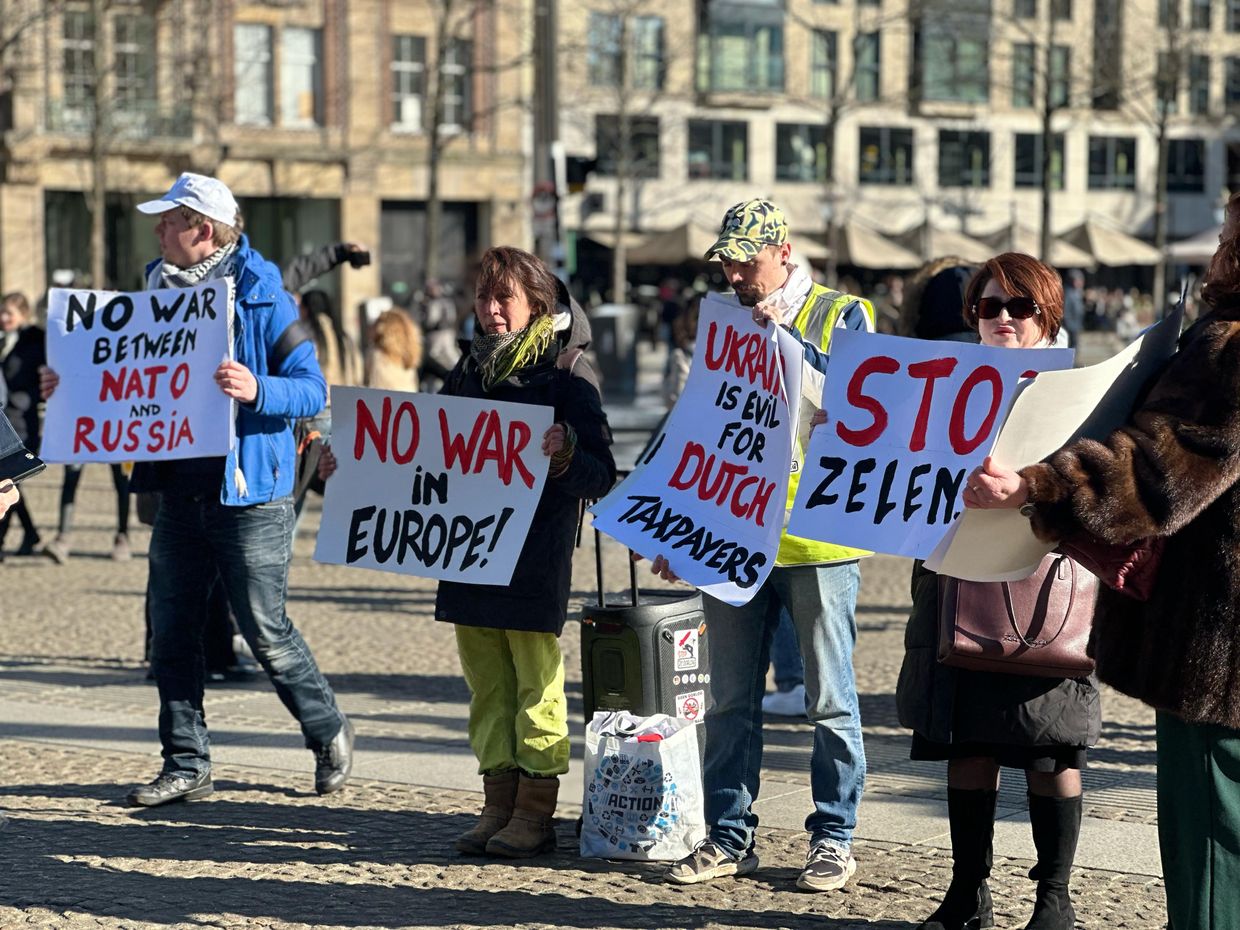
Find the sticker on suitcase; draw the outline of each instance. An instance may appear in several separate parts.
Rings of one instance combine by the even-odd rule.
[[[676,671],[696,670],[699,666],[698,650],[699,646],[699,633],[697,628],[675,632],[675,662],[674,666]]]
[[[687,720],[700,720],[704,713],[705,695],[704,689],[676,695],[676,715]]]

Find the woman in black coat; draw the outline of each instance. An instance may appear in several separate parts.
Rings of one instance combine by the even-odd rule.
[[[905,633],[905,655],[896,689],[900,722],[914,731],[911,758],[948,761],[948,804],[954,875],[942,904],[918,930],[973,930],[993,926],[992,902],[987,885],[1000,766],[1025,770],[1031,825],[1039,862],[1029,876],[1038,880],[1035,909],[1027,930],[1069,930],[1075,923],[1067,886],[1080,828],[1082,804],[1080,771],[1086,762],[1086,750],[1100,735],[1100,700],[1093,678],[1055,679],[957,669],[937,663],[938,619],[938,576],[917,562],[912,577],[913,608]],[[968,284],[965,300],[964,321],[980,332],[982,344],[1015,348],[1050,347],[1055,341],[1062,317],[1063,289],[1056,271],[1028,256],[1007,252],[986,262]]]
[[[550,457],[549,473],[509,585],[439,583],[435,619],[454,623],[462,668],[471,692],[469,738],[484,782],[485,804],[480,819],[455,845],[460,853],[524,858],[545,852],[556,845],[552,823],[561,775],[568,771],[569,745],[563,662],[557,639],[566,621],[574,543],[583,500],[601,498],[616,480],[610,434],[596,380],[582,353],[591,336],[587,318],[541,261],[529,252],[498,246],[483,255],[476,285],[476,331],[467,351],[446,379],[442,394],[553,407],[554,424],[543,437],[542,452]],[[319,474],[331,474],[336,461],[325,450]]]
[[[0,299],[0,371],[8,389],[4,411],[22,442],[28,449],[37,451],[40,442],[38,369],[46,364],[45,334],[42,328],[32,324],[31,308],[25,296],[19,293],[10,293]],[[30,555],[39,548],[39,534],[24,500],[20,500],[0,520],[0,556],[11,518],[16,516],[24,528],[23,540],[17,551],[17,555]]]

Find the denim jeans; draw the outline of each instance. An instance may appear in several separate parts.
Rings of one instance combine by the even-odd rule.
[[[795,627],[787,611],[781,608],[779,620],[774,633],[770,649],[770,661],[774,671],[774,679],[777,689],[782,692],[790,691],[804,682],[804,664],[801,657],[799,644]]]
[[[758,818],[751,807],[759,795],[763,740],[761,704],[772,639],[783,608],[792,616],[805,666],[808,717],[815,728],[810,777],[814,809],[805,822],[813,843],[824,839],[845,848],[850,847],[866,769],[852,657],[856,639],[855,607],[860,575],[857,561],[825,566],[795,566],[775,569],[750,603],[736,608],[709,597],[705,598],[707,634],[710,638],[711,681],[715,705],[705,717],[704,789],[711,839],[736,858],[752,849]]]
[[[318,748],[330,742],[344,722],[331,689],[302,638],[285,613],[293,508],[291,497],[247,507],[225,506],[213,497],[190,498],[164,494],[150,543],[150,600],[152,631],[152,663],[160,698],[159,728],[165,772],[204,773],[210,770],[208,737],[203,708],[204,680],[203,636],[209,590],[218,573],[244,639],[270,678],[280,699],[299,723],[308,748]]]

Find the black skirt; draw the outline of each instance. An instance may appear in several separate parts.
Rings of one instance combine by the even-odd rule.
[[[926,738],[914,731],[910,753],[910,759],[918,761],[940,761],[978,757],[993,758],[1000,766],[1042,773],[1052,773],[1064,769],[1085,770],[1087,761],[1087,749],[1083,746],[1054,745],[1034,746],[1012,745],[984,742],[941,743]]]

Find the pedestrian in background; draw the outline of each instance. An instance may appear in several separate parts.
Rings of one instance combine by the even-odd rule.
[[[8,389],[4,411],[23,445],[32,450],[37,450],[40,444],[39,393],[39,370],[46,362],[45,331],[33,323],[30,304],[24,294],[13,292],[0,297],[0,372]],[[0,520],[0,560],[3,560],[3,546],[11,519],[15,516],[23,527],[23,538],[15,554],[22,556],[34,554],[40,547],[40,536],[26,502],[19,497]]]
[[[973,508],[1020,508],[1040,540],[1057,541],[1083,535],[1125,548],[1149,539],[1162,540],[1161,557],[1149,599],[1140,602],[1104,587],[1099,594],[1090,646],[1100,680],[1154,707],[1157,713],[1158,824],[1170,930],[1240,927],[1240,689],[1236,681],[1240,668],[1240,197],[1232,195],[1218,247],[1204,278],[1203,299],[1209,311],[1182,336],[1178,353],[1149,387],[1126,423],[1102,441],[1077,440],[1035,465],[1014,471],[989,460],[970,477],[964,503]]]
[[[419,369],[422,363],[423,347],[421,332],[406,311],[399,309],[391,309],[383,312],[371,327],[368,347],[365,357],[365,386],[379,389],[415,392],[419,389]]]
[[[1075,919],[1068,888],[1082,817],[1082,774],[1088,749],[1100,735],[1100,698],[1093,678],[1047,678],[952,668],[937,661],[940,616],[938,576],[917,560],[912,575],[913,606],[905,632],[905,654],[896,690],[900,724],[913,730],[912,760],[947,760],[948,812],[953,861],[952,881],[941,904],[918,930],[958,930],[993,926],[993,907],[987,880],[991,869],[994,821],[1001,767],[1023,770],[1028,792],[1029,815],[1038,861],[1029,876],[1039,880],[1030,930],[1071,930]],[[1025,254],[1005,253],[987,261],[970,280],[962,302],[959,290],[938,292],[945,307],[964,307],[962,321],[980,334],[981,344],[1005,348],[1048,348],[1055,344],[1063,318],[1062,280],[1052,268]]]
[[[558,640],[567,618],[573,549],[583,501],[603,497],[615,482],[615,467],[610,449],[611,439],[595,375],[582,355],[591,337],[585,313],[538,258],[518,248],[495,247],[482,256],[476,287],[475,310],[478,326],[468,354],[463,356],[446,380],[442,394],[552,407],[555,421],[542,438],[542,452],[551,458],[548,476],[509,585],[483,585],[440,581],[434,617],[455,624],[460,662],[470,691],[469,740],[483,778],[484,807],[479,820],[455,845],[462,854],[526,858],[555,847],[553,823],[561,775],[568,771],[570,753],[563,662]],[[320,472],[326,478],[337,464],[329,449],[323,456]]]
[[[57,536],[41,550],[57,564],[64,564],[71,556],[76,497],[84,466],[83,464],[69,464],[65,466],[60,499],[60,510]],[[128,533],[130,513],[130,465],[126,463],[110,463],[109,467],[116,497],[117,513],[117,526],[110,557],[115,561],[127,561],[131,556]]]

